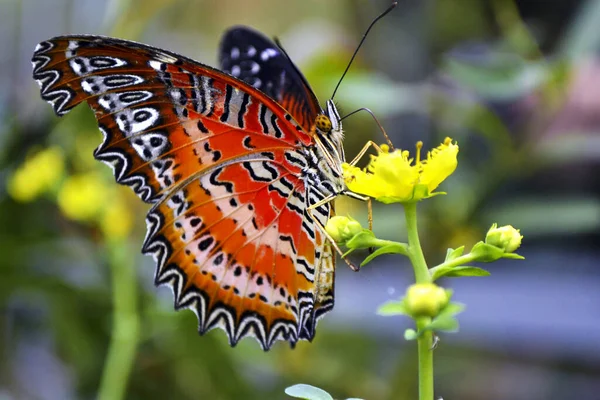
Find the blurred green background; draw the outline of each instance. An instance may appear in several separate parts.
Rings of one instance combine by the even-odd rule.
[[[53,36],[69,33],[95,33],[142,41],[215,65],[220,34],[232,24],[247,24],[279,39],[307,77],[322,102],[328,98],[369,21],[390,4],[386,1],[346,0],[317,1],[173,0],[6,0],[0,2],[0,338],[0,399],[95,399],[101,382],[112,333],[113,290],[119,288],[118,308],[140,328],[122,331],[121,341],[139,341],[134,354],[116,354],[111,385],[125,385],[127,399],[282,399],[284,387],[300,382],[322,387],[338,398],[416,399],[416,345],[401,339],[409,320],[376,316],[377,305],[400,296],[413,278],[405,260],[386,256],[355,274],[338,262],[336,307],[320,324],[314,343],[300,342],[294,351],[282,342],[265,354],[253,340],[244,340],[233,350],[220,330],[198,337],[192,312],[173,312],[170,290],[153,288],[153,261],[138,254],[145,230],[143,222],[147,207],[114,183],[109,169],[93,160],[91,152],[101,141],[91,111],[82,105],[60,120],[42,100],[31,76],[30,58],[36,43]],[[526,236],[520,252],[527,261],[492,264],[492,277],[442,282],[455,290],[455,299],[467,304],[458,335],[443,335],[435,352],[436,394],[447,399],[593,399],[600,393],[600,178],[600,1],[472,0],[405,0],[373,30],[336,97],[343,114],[367,106],[379,117],[397,147],[412,149],[419,139],[429,148],[450,136],[461,145],[458,171],[440,188],[449,193],[421,205],[420,230],[431,266],[442,261],[446,248],[478,242],[492,222],[515,225]],[[344,121],[347,154],[352,157],[367,140],[384,141],[369,115],[356,115]],[[401,209],[375,206],[375,230],[380,237],[404,241]],[[365,220],[365,205],[340,198],[337,211]],[[119,365],[119,357],[132,362],[130,376],[124,363]]]

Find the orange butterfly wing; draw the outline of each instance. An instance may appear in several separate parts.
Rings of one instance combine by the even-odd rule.
[[[333,255],[323,236],[307,212],[307,189],[301,174],[311,161],[308,149],[313,143],[311,138],[285,109],[269,97],[236,78],[173,53],[137,43],[98,36],[66,36],[39,43],[33,58],[34,77],[40,85],[42,97],[50,103],[59,116],[85,100],[94,111],[105,140],[95,152],[95,157],[111,166],[117,182],[130,186],[143,200],[154,204],[147,217],[148,230],[143,249],[144,253],[153,255],[157,263],[155,278],[157,285],[169,285],[174,293],[176,309],[191,308],[198,316],[200,334],[218,326],[225,330],[232,346],[245,336],[255,336],[265,350],[280,338],[293,344],[300,339],[312,340],[317,319],[333,307]],[[315,211],[323,225],[332,212],[327,203]]]

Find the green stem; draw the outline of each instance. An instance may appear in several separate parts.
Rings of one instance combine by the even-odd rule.
[[[124,399],[128,380],[135,358],[139,338],[140,320],[137,310],[137,284],[134,263],[128,255],[132,253],[127,248],[126,243],[113,241],[107,245],[112,276],[113,302],[113,324],[108,353],[103,372],[98,395],[98,400],[117,400]]]
[[[433,372],[433,333],[431,330],[427,330],[417,339],[418,349],[418,362],[419,396],[419,400],[433,400],[434,393]],[[417,320],[417,329],[420,330],[431,322],[431,318],[426,317],[422,317]]]
[[[404,204],[407,231],[408,235],[409,253],[409,257],[413,266],[415,275],[416,283],[427,283],[431,282],[431,278],[421,247],[418,233],[417,220],[416,203],[410,203]]]
[[[429,272],[432,277],[436,271],[443,268],[460,266],[471,263],[471,262],[476,261],[477,257],[476,257],[470,253],[465,255],[461,256],[449,261],[446,261],[439,265],[430,269]]]
[[[418,233],[416,203],[408,203],[404,205],[409,247],[409,257],[413,266],[415,277],[417,283],[427,283],[431,282],[431,277],[421,247]],[[433,400],[433,352],[432,348],[433,340],[433,335],[431,331],[427,330],[418,338],[418,368],[419,390],[419,400]],[[416,320],[418,332],[421,330],[432,320],[427,317],[421,317]]]

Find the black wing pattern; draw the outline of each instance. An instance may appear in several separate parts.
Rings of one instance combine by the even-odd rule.
[[[303,75],[280,46],[259,32],[245,26],[237,26],[227,30],[222,39],[219,52],[220,67],[224,71],[262,91],[282,105],[306,131],[310,132],[316,117],[321,111],[317,98]]]

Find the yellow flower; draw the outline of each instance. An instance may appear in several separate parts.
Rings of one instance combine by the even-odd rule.
[[[506,253],[512,253],[520,247],[523,236],[520,234],[520,230],[516,229],[510,225],[503,226],[498,228],[496,223],[494,223],[489,230],[486,236],[485,243],[501,249]]]
[[[41,194],[50,190],[57,185],[63,175],[64,169],[64,156],[61,149],[57,147],[49,147],[28,158],[23,165],[19,167],[9,179],[7,185],[7,189],[9,193],[14,199],[24,202],[32,201]]]
[[[105,206],[110,206],[107,190],[101,177],[96,173],[91,172],[74,175],[67,178],[59,191],[57,201],[62,212],[68,217],[74,220],[83,221],[90,221],[98,217]]]
[[[124,239],[131,232],[133,224],[132,211],[129,209],[123,196],[119,192],[112,200],[105,210],[100,219],[100,227],[105,237],[115,239]]]
[[[433,192],[447,177],[453,173],[457,166],[458,145],[452,142],[450,138],[446,138],[442,144],[428,153],[426,160],[420,160],[420,152],[423,142],[417,142],[417,153],[416,160],[409,158],[409,152],[401,150],[390,152],[388,145],[382,145],[381,150],[377,156],[372,156],[371,161],[365,170],[347,164],[343,164],[345,184],[351,191],[369,196],[384,203],[417,201],[438,194]]]

